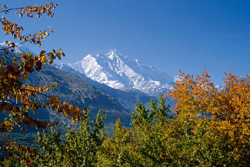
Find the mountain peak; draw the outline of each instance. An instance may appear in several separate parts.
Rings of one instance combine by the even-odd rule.
[[[132,89],[136,89],[150,95],[157,95],[163,91],[167,89],[171,89],[174,82],[174,78],[165,73],[161,72],[150,66],[150,67],[140,64],[137,59],[131,59],[122,55],[122,54],[115,49],[105,54],[101,53],[95,56],[88,55],[83,58],[80,62],[76,62],[72,64],[69,64],[70,67],[86,76],[95,81],[105,84],[110,87],[117,89],[125,90]]]
[[[113,60],[116,56],[117,58],[117,55],[112,49],[107,55],[109,59]]]
[[[116,59],[121,60],[122,53],[121,55],[121,53],[116,50],[118,49],[112,49],[107,53],[104,55],[106,56],[111,60],[112,60]]]
[[[116,50],[118,49],[110,49],[110,51],[106,54],[117,54],[115,55],[120,54],[122,54]]]

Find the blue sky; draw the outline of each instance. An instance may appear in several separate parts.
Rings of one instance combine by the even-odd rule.
[[[12,19],[16,22],[22,24],[27,32],[34,32],[45,29],[51,25],[55,32],[47,40],[43,42],[41,48],[28,45],[31,49],[38,53],[40,49],[49,50],[53,48],[62,48],[66,54],[66,57],[56,63],[65,63],[78,61],[88,54],[96,54],[100,52],[106,52],[112,49],[116,49],[120,52],[129,57],[137,59],[145,65],[150,65],[173,76],[178,74],[179,68],[185,73],[189,73],[194,75],[201,74],[203,67],[211,74],[213,82],[222,84],[223,72],[233,72],[237,75],[245,76],[245,74],[250,72],[249,68],[250,56],[250,1],[240,0],[69,0],[53,1],[58,2],[59,6],[55,11],[55,16],[53,19],[46,17],[39,19],[29,19],[25,18],[19,19],[17,15],[6,15],[7,18]],[[36,0],[1,0],[1,3],[5,3],[10,7],[16,7],[28,4],[43,4],[51,1],[47,0],[40,1]],[[2,33],[0,36],[1,42],[10,39]]]

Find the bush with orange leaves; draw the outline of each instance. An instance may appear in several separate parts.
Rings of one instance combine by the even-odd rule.
[[[135,112],[132,112],[132,129],[125,129],[118,121],[116,124],[116,130],[114,134],[114,138],[109,138],[105,139],[98,154],[98,162],[99,166],[117,165],[132,166],[229,166],[249,166],[250,162],[250,133],[249,129],[250,121],[250,77],[247,75],[248,82],[244,82],[233,74],[226,74],[225,83],[225,87],[220,90],[211,82],[208,73],[204,71],[202,75],[195,78],[190,75],[181,73],[181,77],[174,87],[172,91],[167,94],[166,97],[171,97],[177,101],[173,115],[169,116],[169,109],[165,105],[162,96],[159,100],[159,107],[155,102],[151,101],[150,105],[151,109],[147,109],[144,104],[138,104]]]

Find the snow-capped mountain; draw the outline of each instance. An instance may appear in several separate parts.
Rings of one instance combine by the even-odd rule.
[[[115,50],[111,50],[111,51],[105,54],[101,53],[95,56],[89,54],[89,55],[85,56],[82,60],[68,65],[76,71],[97,82],[105,84],[113,88],[123,90],[128,90],[135,89],[143,92],[149,95],[158,95],[162,92],[171,89],[174,83],[174,78],[165,73],[161,72],[150,66],[149,67],[142,64],[136,59],[131,59],[123,55]]]

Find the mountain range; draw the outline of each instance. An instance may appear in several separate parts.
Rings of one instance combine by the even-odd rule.
[[[105,54],[101,53],[93,56],[89,54],[80,61],[72,63],[66,65],[62,64],[58,66],[61,70],[63,67],[65,71],[69,70],[73,71],[69,68],[70,67],[74,70],[79,73],[84,75],[92,80],[102,83],[112,88],[122,90],[122,91],[137,90],[142,92],[150,96],[159,96],[160,93],[165,93],[170,90],[175,83],[173,77],[163,72],[158,71],[154,67],[150,66],[146,66],[142,64],[136,59],[131,59],[127,56],[123,56],[122,54],[115,50],[111,50],[111,51]],[[64,67],[68,65],[69,67]]]
[[[104,112],[107,116],[106,122],[110,123],[114,123],[117,118],[121,119],[124,125],[129,125],[131,119],[130,116],[130,112],[135,109],[135,103],[142,103],[148,106],[151,98],[155,99],[159,97],[159,93],[165,93],[171,89],[175,79],[165,73],[159,71],[152,67],[145,66],[135,59],[131,59],[114,50],[112,50],[105,54],[99,54],[95,56],[87,55],[81,61],[70,64],[53,64],[53,66],[43,65],[42,70],[38,72],[36,71],[30,74],[25,83],[36,86],[41,85],[48,85],[57,82],[59,86],[47,95],[58,96],[60,99],[76,106],[85,107],[91,110],[90,118],[94,119],[99,109],[103,108]],[[46,120],[62,122],[68,125],[68,119],[59,114],[57,114],[49,108],[43,111],[39,112],[34,116],[42,120]],[[21,45],[12,50],[14,51],[6,57],[16,56],[20,53],[32,52],[30,49]],[[167,104],[173,107],[175,102],[171,99],[167,99]],[[0,49],[7,47],[2,43],[0,45]],[[45,97],[39,96],[40,100],[46,100]],[[5,55],[6,53],[0,50],[0,55]]]

